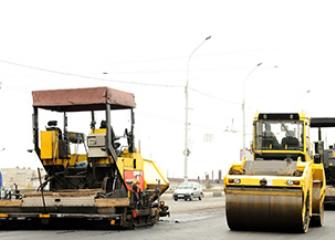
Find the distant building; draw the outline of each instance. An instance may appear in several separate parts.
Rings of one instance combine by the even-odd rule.
[[[20,168],[16,167],[18,168],[5,168],[1,169],[2,177],[0,177],[0,186],[2,185],[5,187],[9,187],[14,186],[15,183],[17,185],[19,189],[37,189],[39,185],[39,181],[38,177],[37,170],[28,168]],[[44,179],[45,174],[44,170],[41,170],[42,175],[42,179]]]

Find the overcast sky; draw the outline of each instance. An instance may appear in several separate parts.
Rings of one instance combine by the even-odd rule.
[[[27,149],[32,147],[31,126],[31,90],[40,89],[97,86],[108,86],[129,91],[135,93],[137,104],[136,138],[141,141],[143,155],[156,161],[169,176],[183,176],[183,134],[184,108],[183,87],[185,83],[187,58],[195,47],[209,35],[213,36],[193,55],[190,66],[190,85],[193,90],[190,94],[191,117],[190,176],[195,177],[216,169],[226,170],[230,163],[239,159],[239,151],[242,145],[241,121],[242,81],[246,81],[247,133],[252,133],[252,119],[256,111],[286,112],[303,110],[311,116],[335,116],[333,109],[335,41],[335,18],[333,1],[265,0],[171,1],[86,1],[82,0],[74,1],[12,1],[0,2],[0,80],[2,84],[0,92],[1,116],[0,152],[0,167],[23,166],[37,167],[38,159],[32,154],[25,153]],[[264,63],[246,79],[247,74],[260,62]],[[333,134],[326,134],[329,145],[335,141]],[[90,125],[83,123],[81,131],[88,133]],[[248,146],[251,138],[248,134]]]

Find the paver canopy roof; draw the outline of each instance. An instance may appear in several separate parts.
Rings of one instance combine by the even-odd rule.
[[[88,88],[66,89],[47,90],[35,91],[32,92],[33,100],[33,106],[45,109],[56,111],[79,111],[102,110],[106,109],[106,104],[110,105],[112,109],[122,109],[133,108],[136,106],[134,96],[132,93],[122,91],[106,87],[96,87],[94,88]]]

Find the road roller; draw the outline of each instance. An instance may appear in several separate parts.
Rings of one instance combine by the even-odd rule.
[[[310,226],[322,227],[324,219],[324,211],[323,204],[325,196],[325,175],[323,166],[318,155],[313,154],[314,150],[310,140],[310,119],[303,113],[257,113],[253,122],[253,142],[251,147],[254,159],[250,160],[244,158],[231,166],[224,180],[224,188],[226,199],[226,216],[228,225],[231,230],[251,230],[297,232],[306,233]]]
[[[152,225],[158,221],[160,217],[169,215],[168,207],[160,200],[160,196],[168,189],[169,183],[166,177],[153,160],[142,158],[141,151],[135,145],[135,100],[133,94],[107,87],[44,90],[32,91],[33,103],[32,125],[34,149],[31,150],[41,162],[43,169],[38,169],[39,188],[33,190],[21,189],[16,186],[10,193],[0,197],[0,227],[5,224],[28,222],[39,222],[45,224],[50,224],[54,223],[72,225],[86,220],[92,223],[103,223],[114,227],[129,228]]]
[[[318,131],[318,141],[314,143],[315,145],[315,152],[320,158],[324,166],[325,171],[326,183],[326,192],[324,204],[325,208],[334,208],[335,204],[335,145],[325,146],[324,140],[322,137],[322,131],[326,131],[324,130],[335,127],[335,118],[331,117],[316,117],[318,118],[313,117],[311,120],[311,128],[316,128]]]

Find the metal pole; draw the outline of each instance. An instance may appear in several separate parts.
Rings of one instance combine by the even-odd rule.
[[[184,133],[184,181],[187,182],[188,180],[188,156],[190,155],[189,144],[189,139],[188,141],[189,135],[189,78],[190,62],[192,58],[192,57],[195,53],[207,40],[211,39],[211,36],[208,36],[192,51],[188,58],[187,64],[186,81],[184,89],[185,97],[185,114]]]
[[[263,64],[264,63],[260,62],[250,71],[244,79],[243,82],[242,90],[243,92],[242,109],[242,126],[243,142],[242,159],[245,155],[246,145],[246,123],[245,125],[246,120],[245,101],[246,83],[247,79],[255,72],[255,70]]]
[[[44,194],[44,188],[42,180],[41,172],[40,168],[37,168],[38,176],[40,184],[41,198],[42,196],[43,212],[46,213],[47,213],[46,208],[46,206]]]

